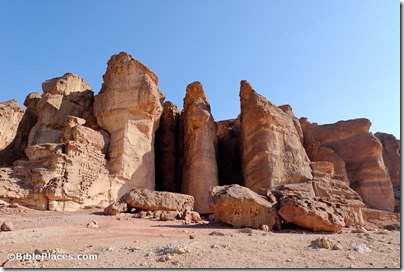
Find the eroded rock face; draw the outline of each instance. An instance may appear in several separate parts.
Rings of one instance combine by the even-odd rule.
[[[218,158],[217,162],[218,166],[218,170],[219,184],[224,185],[236,184],[243,185],[243,176],[241,167],[240,148],[240,119],[239,118],[235,119],[227,120],[217,122],[218,132]]]
[[[57,144],[53,143],[29,146],[25,150],[28,161],[22,160],[14,162],[13,170],[4,170],[4,180],[0,189],[0,198],[10,202],[14,202],[29,206],[36,209],[62,211],[72,211],[90,206],[104,205],[110,201],[109,195],[110,183],[108,172],[105,167],[106,163],[105,157],[101,152],[104,145],[103,137],[100,133],[82,125],[86,121],[75,117],[70,117],[67,127],[62,130],[70,133],[62,135],[66,142]]]
[[[42,84],[43,93],[41,98],[37,103],[35,107],[38,120],[30,132],[28,142],[28,146],[33,145],[47,143],[58,143],[60,136],[69,116],[76,116],[84,119],[88,121],[88,126],[95,122],[92,111],[92,105],[94,98],[93,91],[86,81],[77,74],[67,73],[61,77],[48,80]]]
[[[400,195],[401,189],[400,176],[401,172],[400,161],[400,141],[395,138],[394,135],[379,132],[374,135],[381,141],[383,148],[382,155],[383,153],[383,160],[387,169],[393,186],[395,201],[395,207],[394,211],[399,213],[400,209]]]
[[[12,133],[14,135],[11,142],[10,141],[11,138],[7,138],[6,142],[10,142],[7,145],[0,149],[0,166],[12,166],[13,162],[19,159],[25,158],[24,150],[28,144],[28,136],[31,129],[35,124],[37,122],[37,118],[35,110],[36,105],[39,100],[41,95],[38,93],[30,93],[26,98],[24,104],[27,107],[25,111],[21,108],[17,107],[11,107],[17,110],[16,114],[19,116],[9,116],[8,120],[11,122],[15,122],[19,120],[16,126],[16,132],[12,127],[1,129],[0,135],[11,137]],[[22,110],[24,112],[20,120],[19,117]],[[3,112],[5,110],[3,102]],[[2,116],[7,116],[4,112]],[[6,120],[0,121],[0,122],[4,122]],[[0,115],[0,120],[2,118]]]
[[[317,231],[338,232],[344,227],[364,225],[362,210],[364,204],[358,194],[347,186],[343,181],[326,178],[315,178],[314,180],[307,182],[293,184],[281,185],[272,193],[279,198],[280,206],[278,213],[283,220],[287,223],[292,223],[308,230]]]
[[[335,173],[346,177],[350,185],[362,198],[364,202],[368,207],[390,211],[394,211],[394,198],[392,185],[386,168],[383,161],[382,152],[382,146],[379,140],[369,132],[370,121],[366,119],[358,119],[346,121],[341,121],[334,124],[324,125],[318,125],[309,123],[305,118],[300,119],[304,135],[305,145],[311,161],[331,161],[334,165]]]
[[[16,136],[19,124],[22,118],[24,113],[24,109],[17,104],[19,103],[15,100],[9,100],[11,101],[1,102],[0,105],[0,150],[7,148],[12,142]]]
[[[240,93],[241,105],[241,133],[240,137],[241,143],[241,159],[245,186],[258,193],[262,193],[266,189],[271,189],[283,184],[302,182],[306,181],[312,178],[310,162],[301,142],[301,137],[297,131],[292,117],[255,92],[247,81],[241,81]]]
[[[208,205],[209,187],[218,185],[218,174],[216,158],[217,138],[217,128],[210,111],[210,106],[207,100],[201,82],[195,82],[188,85],[186,91],[186,95],[184,99],[184,109],[182,113],[183,119],[184,147],[183,145],[184,155],[184,162],[182,180],[182,192],[191,195],[195,198],[195,210],[202,214],[210,213]]]
[[[163,112],[160,120],[160,124],[156,134],[156,190],[175,192],[180,192],[180,180],[177,179],[177,155],[178,153],[177,140],[180,112],[178,108],[174,103],[168,101],[163,104]]]
[[[120,198],[119,202],[126,203],[128,208],[133,208],[141,210],[150,211],[174,211],[183,212],[187,210],[192,211],[194,207],[194,199],[192,196],[183,194],[167,192],[152,191],[144,188],[140,188],[138,189],[133,189],[125,194]]]
[[[114,194],[116,198],[132,188],[142,187],[151,189],[155,189],[155,163],[154,150],[155,132],[158,126],[162,108],[160,100],[161,95],[157,87],[158,79],[154,73],[141,63],[125,52],[112,56],[108,62],[108,66],[100,93],[95,97],[94,112],[99,126],[106,130],[111,136],[108,154],[108,168],[111,174],[115,175],[117,184]]]
[[[262,225],[268,225],[271,230],[273,226],[280,227],[280,221],[276,209],[276,199],[273,197],[271,202],[267,199],[245,187],[236,184],[234,185],[219,186],[211,187],[209,194],[209,209],[222,221],[236,227],[250,227],[258,229]]]

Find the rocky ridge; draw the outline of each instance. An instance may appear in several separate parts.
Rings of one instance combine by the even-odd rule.
[[[206,215],[213,213],[222,221],[234,226],[247,226],[264,229],[291,223],[308,230],[338,232],[345,227],[363,227],[367,223],[362,211],[366,207],[388,212],[399,211],[400,195],[400,143],[394,136],[382,133],[369,133],[371,122],[366,119],[356,119],[318,126],[304,118],[296,118],[290,105],[277,106],[256,92],[248,82],[243,80],[240,85],[240,116],[235,119],[215,122],[201,82],[194,82],[187,86],[182,113],[173,102],[165,101],[164,95],[158,87],[158,78],[151,70],[124,51],[110,58],[100,93],[95,96],[89,84],[78,75],[67,73],[61,77],[48,80],[42,84],[43,93],[30,93],[24,102],[25,110],[14,101],[0,102],[0,200],[42,210],[71,211],[93,206],[107,207],[105,214],[118,214],[131,208],[128,200],[124,198],[137,190],[143,191],[136,198],[148,203],[161,203],[162,194],[176,200],[187,199],[187,210],[190,215],[193,210]],[[156,205],[147,209],[162,210],[161,206]],[[168,218],[173,210],[169,210],[162,216]]]

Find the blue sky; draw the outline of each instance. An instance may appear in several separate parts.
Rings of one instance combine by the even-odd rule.
[[[164,1],[117,0],[111,1],[89,0],[50,1],[0,0],[0,50],[2,57],[0,64],[0,101],[16,98],[21,105],[29,92],[41,91],[41,82],[71,72],[81,75],[92,87],[95,93],[99,92],[107,62],[111,55],[124,51],[129,53],[152,69],[159,76],[159,86],[164,92],[167,100],[174,101],[181,109],[186,86],[196,80],[200,81],[204,86],[215,120],[235,118],[240,113],[239,96],[240,79],[247,79],[258,92],[277,105],[290,104],[297,117],[308,117],[309,121],[324,124],[338,121],[364,117],[372,121],[371,132],[381,131],[400,136],[400,44],[399,0],[343,0],[339,1],[317,0],[290,0],[274,1],[270,0]]]

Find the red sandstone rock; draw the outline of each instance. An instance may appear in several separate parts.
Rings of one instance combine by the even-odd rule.
[[[311,124],[306,119],[301,119],[302,129],[303,127],[305,145],[311,161],[328,161],[333,162],[343,160],[345,164],[346,176],[349,181],[350,187],[354,189],[362,198],[364,202],[368,207],[390,211],[394,211],[394,198],[392,185],[386,168],[383,161],[382,152],[382,146],[379,140],[369,132],[370,121],[366,119],[358,119],[346,121],[341,121],[334,124],[322,125]],[[313,146],[319,149],[327,150],[329,156],[327,157],[313,151]],[[339,167],[335,167],[336,174],[344,175],[344,171],[339,170],[343,166],[342,162]]]
[[[255,92],[247,81],[241,81],[240,93],[241,105],[241,132],[240,136],[241,144],[241,156],[244,181],[245,186],[258,193],[262,193],[262,190],[271,189],[283,184],[295,183],[306,181],[312,178],[310,165],[310,161],[303,146],[292,117]]]
[[[273,226],[280,227],[280,222],[275,208],[276,202],[271,202],[247,188],[239,185],[233,185],[219,186],[211,187],[209,194],[209,209],[222,221],[236,227],[250,227],[258,229],[263,224],[268,225],[271,230]]]
[[[186,91],[186,95],[184,99],[183,122],[184,144],[183,148],[184,152],[184,162],[182,180],[182,192],[191,195],[195,198],[195,210],[202,214],[210,213],[208,205],[209,187],[218,185],[218,174],[216,158],[217,138],[217,128],[213,118],[210,112],[210,106],[207,100],[201,82],[195,82],[188,85]]]

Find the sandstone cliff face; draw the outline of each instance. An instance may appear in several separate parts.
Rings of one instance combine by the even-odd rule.
[[[236,184],[243,185],[243,178],[241,166],[240,149],[240,119],[238,118],[236,119],[226,120],[217,122],[218,132],[218,158],[217,162],[218,166],[218,173],[219,181],[220,185],[225,185]]]
[[[195,82],[188,85],[186,91],[186,95],[184,99],[184,109],[182,114],[183,118],[184,144],[184,162],[182,180],[182,192],[194,196],[195,202],[195,210],[200,213],[205,214],[210,212],[208,205],[209,187],[218,185],[218,174],[216,158],[217,136],[217,128],[210,111],[210,106],[207,100],[201,82]]]
[[[86,81],[76,74],[66,73],[63,77],[55,78],[45,81],[42,85],[43,93],[41,98],[36,105],[37,122],[30,132],[28,141],[28,145],[32,145],[46,143],[58,143],[61,132],[65,125],[69,116],[76,116],[85,119],[90,122],[94,119],[92,112],[93,95],[93,91]]]
[[[17,133],[18,127],[24,113],[24,109],[19,106],[17,100],[12,100],[0,103],[0,150],[4,149],[11,144],[15,137]]]
[[[287,114],[260,95],[255,92],[247,81],[241,81],[240,95],[241,103],[241,133],[240,137],[241,143],[241,159],[245,186],[258,193],[262,193],[266,189],[271,189],[283,184],[293,183],[306,181],[312,178],[310,165],[310,161],[301,143],[301,139],[291,116]]]
[[[0,119],[3,124],[0,135],[7,138],[3,144],[0,143],[2,145],[6,144],[6,142],[10,142],[1,149],[0,147],[0,166],[11,166],[16,160],[25,158],[24,150],[28,144],[28,138],[29,132],[36,122],[37,118],[35,110],[36,104],[40,98],[40,93],[30,93],[26,98],[24,104],[27,108],[24,112],[19,122],[16,126],[16,132],[14,129],[15,127],[4,128],[6,120],[2,120],[1,118],[9,115],[3,113],[0,118]],[[13,110],[17,109],[16,115],[12,116],[9,116],[8,121],[11,122],[16,122],[15,117],[19,118],[22,109],[14,106],[17,104],[11,103],[1,103],[5,107],[1,107],[3,111]],[[14,135],[11,142],[10,141],[11,135]]]
[[[163,112],[160,120],[160,124],[156,134],[156,190],[175,192],[180,192],[180,180],[177,180],[177,152],[178,154],[177,140],[180,112],[178,108],[174,103],[168,101],[163,104]]]
[[[61,136],[67,141],[58,144],[52,143],[29,146],[24,150],[29,161],[21,160],[14,163],[13,171],[9,170],[3,171],[9,175],[4,178],[3,187],[0,187],[0,198],[10,202],[22,203],[36,209],[62,211],[72,211],[89,206],[106,204],[110,201],[109,196],[110,184],[108,172],[105,168],[106,161],[101,151],[104,145],[104,140],[100,133],[82,125],[86,121],[75,117],[70,117],[66,126],[63,131],[67,133]],[[15,192],[10,195],[10,190]]]
[[[383,161],[382,152],[382,146],[379,140],[369,132],[370,121],[366,119],[358,119],[347,121],[341,121],[334,124],[326,125],[318,125],[309,123],[306,119],[301,119],[301,124],[303,129],[305,145],[311,161],[325,160],[333,163],[336,162],[335,173],[341,175],[346,175],[350,185],[362,198],[364,202],[368,207],[390,211],[394,211],[394,200],[392,184]],[[325,152],[316,152],[316,150],[328,150]],[[344,163],[346,172],[342,171]]]
[[[400,182],[400,168],[401,170],[400,161],[400,141],[396,139],[393,135],[379,132],[374,135],[381,141],[383,148],[383,159],[386,166],[393,186],[395,201],[395,207],[394,211],[399,212],[400,210],[401,183]]]
[[[158,79],[154,73],[127,53],[122,52],[112,56],[108,62],[108,66],[100,93],[95,97],[94,112],[99,126],[106,130],[111,136],[108,154],[108,169],[116,178],[117,185],[116,198],[133,188],[140,187],[155,189],[155,165],[154,150],[155,132],[158,126],[162,108],[160,100],[160,93],[157,87]]]

